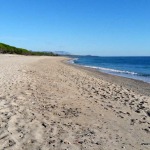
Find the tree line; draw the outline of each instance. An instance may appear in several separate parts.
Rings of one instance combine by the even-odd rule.
[[[25,55],[29,55],[44,56],[57,56],[59,55],[52,53],[54,52],[46,52],[32,51],[26,49],[20,48],[19,48],[12,46],[2,43],[0,43],[0,53],[7,54],[14,54]]]

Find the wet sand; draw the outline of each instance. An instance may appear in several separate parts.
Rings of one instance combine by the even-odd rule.
[[[0,149],[17,150],[88,150],[118,150],[122,149],[133,150],[146,150],[150,149],[150,100],[149,93],[150,85],[143,82],[105,74],[80,67],[64,63],[69,58],[57,57],[38,57],[28,56],[6,55],[0,55],[0,137]]]

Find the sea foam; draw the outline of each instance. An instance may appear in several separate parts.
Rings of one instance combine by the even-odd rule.
[[[137,75],[138,73],[128,71],[118,70],[113,69],[109,68],[98,67],[92,66],[86,66],[84,67],[92,68],[104,71],[112,72],[126,74]]]

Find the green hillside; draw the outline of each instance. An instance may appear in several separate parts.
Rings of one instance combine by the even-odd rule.
[[[19,48],[12,46],[2,43],[0,43],[0,53],[7,54],[12,54],[27,55],[32,55],[43,56],[41,55],[50,56],[58,56],[58,55],[51,52],[38,52],[27,50],[28,49]]]

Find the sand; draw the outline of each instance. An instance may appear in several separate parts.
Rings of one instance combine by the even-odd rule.
[[[109,75],[88,70],[81,67],[70,65],[65,62],[68,58],[58,57],[44,57],[8,55],[0,55],[0,150],[54,150],[119,150],[123,149],[130,150],[146,150],[150,149],[150,99],[149,94],[150,84],[146,84],[142,82]]]

